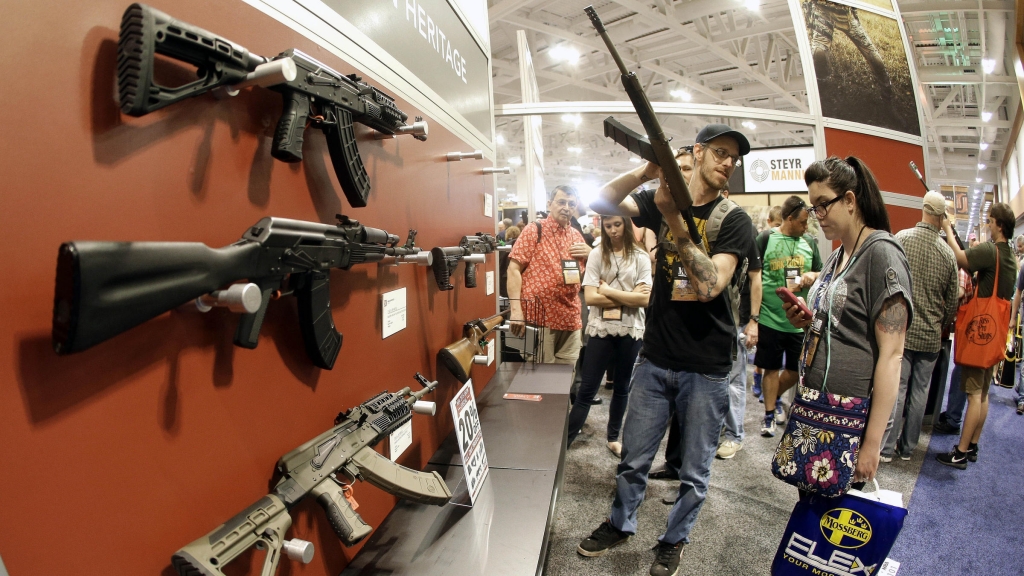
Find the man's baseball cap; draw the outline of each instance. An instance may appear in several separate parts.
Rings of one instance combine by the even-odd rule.
[[[946,213],[946,209],[947,205],[944,196],[940,193],[936,191],[928,191],[923,199],[923,211],[928,214],[934,216],[941,216]]]
[[[748,154],[751,148],[749,142],[744,134],[724,124],[708,124],[697,134],[696,143],[704,144],[712,140],[721,136],[730,136],[738,143],[740,156]]]

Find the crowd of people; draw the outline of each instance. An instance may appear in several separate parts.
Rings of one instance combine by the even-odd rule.
[[[727,181],[751,145],[742,132],[714,123],[701,130],[692,146],[678,149],[676,158],[694,203],[685,214],[678,209],[657,165],[646,163],[607,182],[588,208],[602,217],[590,243],[575,219],[584,207],[575,188],[559,185],[549,195],[547,217],[531,224],[502,222],[500,235],[511,244],[507,284],[513,332],[521,333],[529,323],[544,331],[538,362],[575,364],[577,383],[569,419],[568,445],[578,437],[605,376],[613,389],[606,435],[608,447],[618,459],[615,493],[606,520],[578,544],[579,555],[601,556],[636,533],[638,512],[649,479],[677,479],[680,487],[655,548],[651,576],[674,575],[706,497],[714,458],[730,459],[743,447],[749,349],[756,346],[754,396],[763,395],[764,417],[760,436],[774,438],[788,419],[780,395],[795,387],[797,402],[811,403],[823,396],[862,409],[862,427],[835,466],[794,483],[803,499],[834,485],[846,466],[845,489],[873,479],[881,463],[910,458],[918,444],[935,366],[946,366],[953,333],[964,342],[999,340],[1018,321],[1024,275],[1008,242],[1016,220],[1007,204],[993,203],[985,227],[989,241],[961,247],[942,195],[931,191],[924,198],[920,223],[894,234],[875,176],[861,159],[830,157],[806,168],[807,201],[794,195],[770,211],[768,227],[759,234],[747,213],[727,197]],[[988,413],[988,389],[997,369],[979,352],[957,345],[946,411],[936,418],[934,432],[960,433],[959,441],[937,460],[960,470],[977,460],[979,439]],[[999,303],[1008,312],[993,323],[975,322],[966,306],[971,298]],[[816,219],[825,238],[839,246],[822,262],[817,239],[807,234],[809,217]],[[781,470],[792,464],[792,439],[785,428],[775,460]],[[669,436],[665,469],[650,470],[666,431]],[[1018,414],[1024,414],[1024,387],[1017,369]],[[642,185],[661,179],[656,189]],[[1023,235],[1017,253],[1024,255]]]

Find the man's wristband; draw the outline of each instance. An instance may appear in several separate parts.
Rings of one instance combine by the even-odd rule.
[[[750,318],[750,320],[756,323],[759,323],[760,315],[758,314],[751,314],[749,318]]]

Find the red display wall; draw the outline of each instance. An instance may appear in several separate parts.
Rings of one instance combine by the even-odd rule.
[[[127,2],[7,2],[0,25],[5,48],[0,54],[3,201],[0,205],[5,279],[0,288],[0,555],[12,576],[71,574],[172,575],[169,559],[178,548],[206,534],[271,490],[276,459],[331,426],[336,415],[382,390],[412,385],[415,371],[440,380],[438,417],[413,416],[414,442],[398,462],[419,469],[453,427],[447,405],[459,383],[434,365],[436,350],[460,338],[463,322],[495,313],[494,295],[485,296],[485,271],[495,270],[495,254],[479,270],[480,288],[466,289],[459,265],[453,292],[439,292],[427,267],[364,265],[331,273],[331,307],[344,343],[333,371],[316,369],[305,356],[293,298],[272,302],[257,350],[232,346],[237,316],[224,310],[169,313],[82,353],[59,358],[51,349],[50,332],[56,258],[60,243],[70,240],[199,241],[215,247],[231,244],[264,215],[332,223],[339,211],[404,238],[409,228],[419,229],[418,246],[454,246],[462,235],[493,231],[493,219],[483,217],[483,192],[492,192],[492,177],[479,174],[486,161],[444,162],[444,153],[471,148],[433,121],[427,143],[407,137],[377,142],[358,124],[359,147],[374,187],[367,208],[349,209],[333,172],[322,132],[307,130],[302,164],[283,164],[270,157],[271,137],[282,108],[279,94],[256,88],[224,101],[203,95],[138,119],[121,115],[114,98],[117,32]],[[241,1],[155,0],[154,7],[268,56],[295,46],[345,73],[359,70]],[[288,536],[313,541],[317,555],[308,566],[284,558],[278,574],[337,575],[358,549],[343,549],[318,507],[307,501],[293,510],[294,524]],[[386,339],[381,338],[381,294],[406,287],[408,328]],[[379,524],[395,504],[395,498],[361,482],[355,492],[360,514],[372,527]],[[259,574],[262,551],[232,565],[231,574]],[[494,373],[495,367],[475,366],[473,375],[478,391]],[[411,117],[423,114],[400,98],[397,105]]]
[[[909,162],[914,161],[920,168],[924,167],[924,152],[921,146],[865,134],[835,129],[825,128],[825,138],[827,154],[842,157],[855,156],[863,160],[873,172],[882,191],[896,193],[924,198],[924,188],[909,167]],[[887,205],[892,233],[915,226],[921,219],[921,210],[892,205]]]

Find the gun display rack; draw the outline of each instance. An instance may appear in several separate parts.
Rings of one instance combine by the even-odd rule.
[[[501,332],[502,344],[501,349],[502,361],[524,362],[536,365],[540,352],[543,348],[544,342],[544,331],[540,328],[546,324],[545,310],[539,298],[520,300],[524,314],[524,318],[533,318],[535,322],[526,322],[526,334],[522,337],[518,337],[512,334],[507,324],[497,329]],[[513,299],[502,297],[500,307],[502,311],[509,310]]]

